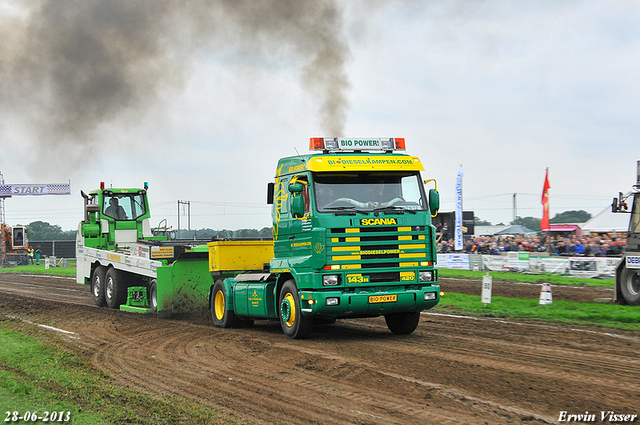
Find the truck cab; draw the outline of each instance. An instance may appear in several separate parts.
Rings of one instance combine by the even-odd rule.
[[[279,318],[285,334],[294,339],[309,335],[314,322],[329,322],[344,318],[385,316],[388,327],[394,333],[404,334],[413,332],[418,324],[420,311],[434,307],[440,298],[436,264],[435,230],[430,220],[439,209],[439,196],[436,189],[426,190],[420,174],[424,169],[419,158],[404,154],[404,138],[381,139],[312,138],[310,142],[311,153],[284,158],[279,161],[274,182],[268,186],[268,202],[273,204],[274,257],[270,262],[269,273],[253,278],[253,282],[247,277],[227,278],[225,289],[230,293],[253,293],[241,287],[262,282],[267,289],[257,297],[256,306],[263,302],[275,305],[264,310],[264,318]],[[241,317],[251,317],[251,302],[235,297],[233,314]],[[214,310],[214,324],[223,325],[224,311],[220,308],[217,322]],[[268,316],[270,311],[275,312],[275,317]]]

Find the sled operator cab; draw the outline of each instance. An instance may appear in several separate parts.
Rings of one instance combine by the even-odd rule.
[[[139,239],[149,238],[153,236],[149,223],[150,216],[147,195],[148,186],[146,182],[143,188],[105,188],[104,182],[100,182],[100,190],[91,191],[88,195],[83,192],[81,194],[85,201],[85,215],[84,220],[80,225],[81,235],[85,238],[84,245],[88,247],[104,249],[116,249],[120,247],[128,247]]]

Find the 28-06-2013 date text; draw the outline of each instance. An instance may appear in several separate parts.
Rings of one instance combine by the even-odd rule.
[[[71,418],[71,411],[46,411],[42,412],[34,411],[27,411],[23,413],[16,411],[5,411],[6,415],[4,421],[9,423],[21,421],[28,422],[43,422],[47,423],[60,422],[68,422]]]

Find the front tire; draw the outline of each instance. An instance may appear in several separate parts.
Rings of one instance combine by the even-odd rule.
[[[105,293],[105,282],[107,269],[103,266],[99,266],[94,269],[91,281],[91,290],[95,304],[100,307],[106,306]]]
[[[105,297],[107,305],[111,308],[116,309],[126,302],[128,285],[127,283],[126,274],[114,268],[109,268],[106,274],[105,283]]]
[[[233,310],[228,310],[226,306],[227,304],[228,295],[226,291],[222,280],[217,280],[214,285],[212,293],[211,304],[212,317],[215,327],[228,328],[239,327],[240,323],[240,320]]]
[[[628,305],[635,306],[640,306],[640,270],[633,269],[629,269],[625,267],[621,273],[620,290],[625,301]]]
[[[283,331],[286,336],[292,339],[299,339],[306,338],[311,332],[313,325],[312,320],[304,316],[303,317],[297,288],[293,280],[287,280],[281,288],[279,298],[280,323]]]
[[[385,320],[388,327],[391,332],[395,334],[410,334],[416,329],[419,322],[420,316],[420,312],[413,313],[391,313],[385,315]]]

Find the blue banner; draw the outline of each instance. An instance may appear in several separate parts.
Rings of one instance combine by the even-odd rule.
[[[463,221],[462,194],[462,179],[464,175],[462,165],[461,165],[457,175],[456,186],[456,198],[455,221],[455,233],[454,250],[458,251],[463,249],[463,238],[462,225]]]

